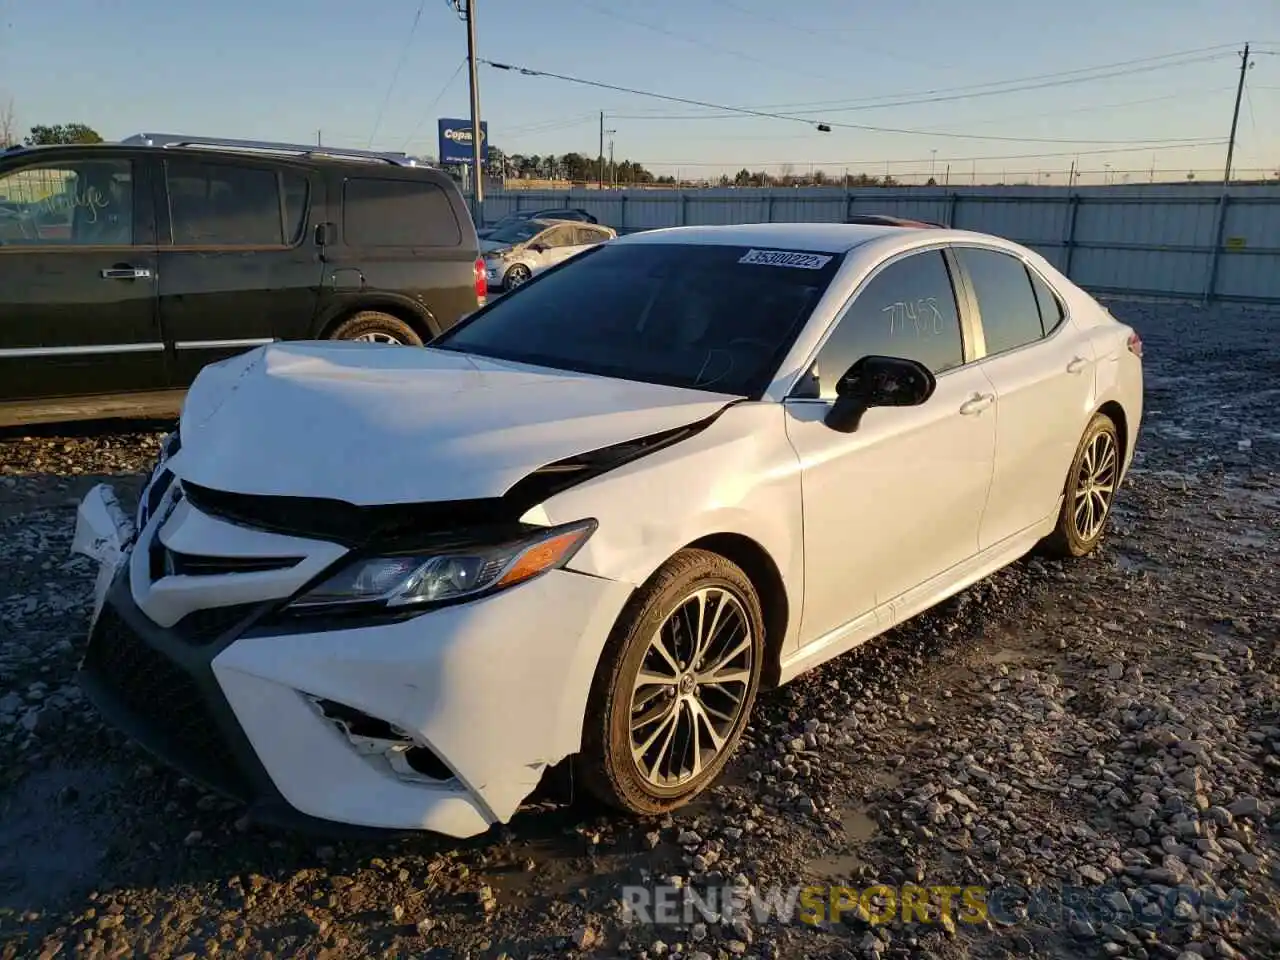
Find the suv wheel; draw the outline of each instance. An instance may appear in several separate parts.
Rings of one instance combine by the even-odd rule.
[[[361,311],[340,324],[331,334],[329,339],[401,345],[422,346],[424,341],[410,326],[398,318],[379,311]]]

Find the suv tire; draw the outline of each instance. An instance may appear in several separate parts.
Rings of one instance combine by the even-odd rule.
[[[330,335],[329,339],[351,341],[365,341],[399,345],[422,346],[424,340],[407,324],[398,318],[384,312],[368,310],[358,312],[340,324]]]

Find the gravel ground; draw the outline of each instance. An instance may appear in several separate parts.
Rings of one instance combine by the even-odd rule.
[[[237,810],[158,766],[97,720],[71,681],[89,610],[90,565],[67,555],[77,497],[104,476],[135,493],[168,425],[137,423],[0,435],[0,956],[431,956],[832,957],[961,956],[1264,957],[1280,955],[1280,666],[1275,649],[1280,617],[1277,533],[1280,505],[1280,311],[1125,302],[1110,304],[1147,342],[1148,407],[1135,468],[1118,502],[1111,537],[1094,557],[1068,565],[1028,559],[984,581],[930,613],[761,700],[747,741],[718,788],[679,815],[659,821],[629,821],[553,795],[503,829],[462,844],[436,837],[341,844],[250,828]],[[992,887],[985,921],[931,908],[926,922],[870,924],[855,911],[821,927],[715,914],[684,926],[631,923],[620,899],[623,884],[758,890],[801,884]],[[1198,909],[1177,893],[1195,891],[1218,910]]]

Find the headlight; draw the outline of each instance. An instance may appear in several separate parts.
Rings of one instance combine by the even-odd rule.
[[[519,539],[495,545],[461,547],[430,554],[371,557],[350,564],[291,603],[292,609],[372,604],[389,608],[405,608],[461,599],[505,589],[567,564],[596,529],[596,520],[586,520],[571,524],[539,530]]]

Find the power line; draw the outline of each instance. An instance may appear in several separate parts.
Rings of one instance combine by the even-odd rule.
[[[1150,69],[1164,69],[1233,56],[1232,44],[1208,47],[1084,68],[956,87],[856,99],[843,98],[834,100],[767,104],[742,109],[775,110],[791,110],[797,112],[826,112],[893,107],[940,101],[939,97],[954,99],[1022,92],[1042,88],[1037,82],[1062,79],[1074,83],[1130,75],[1129,67],[1144,67],[1132,73],[1146,72]],[[706,119],[706,115],[695,115],[690,119]],[[1009,87],[1003,90],[992,90],[998,87]]]
[[[402,150],[406,148],[415,139],[418,132],[427,119],[434,112],[435,108],[468,63],[464,57],[459,63],[454,72],[446,82],[436,97],[423,113],[409,136],[405,141]]]
[[[944,163],[978,162],[1108,155],[1122,153],[1151,152],[1149,146],[1123,148],[994,155],[937,157],[935,162]],[[757,166],[811,165],[818,167],[873,167],[889,165],[926,164],[935,160],[930,156],[905,159],[877,160],[858,159],[850,160],[794,160],[750,161]],[[644,161],[652,165],[726,168],[738,165],[738,161],[728,163],[707,161],[677,160],[651,160]],[[1220,138],[1214,140],[1187,143],[1159,148],[1165,151],[1224,145],[1227,140]]]
[[[595,13],[700,47],[709,51],[738,58],[746,61],[795,74],[800,73],[830,82],[842,82],[827,74],[818,74],[765,60],[746,53],[712,43],[618,13],[613,10],[598,6],[588,0],[577,0],[578,3]]]
[[[1184,140],[1168,138],[1123,141],[999,136],[921,130],[829,121],[818,123],[805,117],[726,106],[693,99],[662,94],[581,78],[486,60],[479,61],[496,69],[515,72],[530,76],[540,76],[597,88],[713,109],[735,112],[763,118],[797,122],[816,127],[821,132],[829,132],[834,127],[870,132],[928,136],[936,138],[982,140],[1023,143],[1102,144],[1111,143],[1139,143],[1151,146],[1180,142]]]
[[[391,80],[376,117],[374,126],[369,138],[367,147],[371,148],[381,123],[385,111],[395,87],[420,21],[425,5],[425,0],[420,0],[409,32],[402,47],[400,54],[393,72]]]

